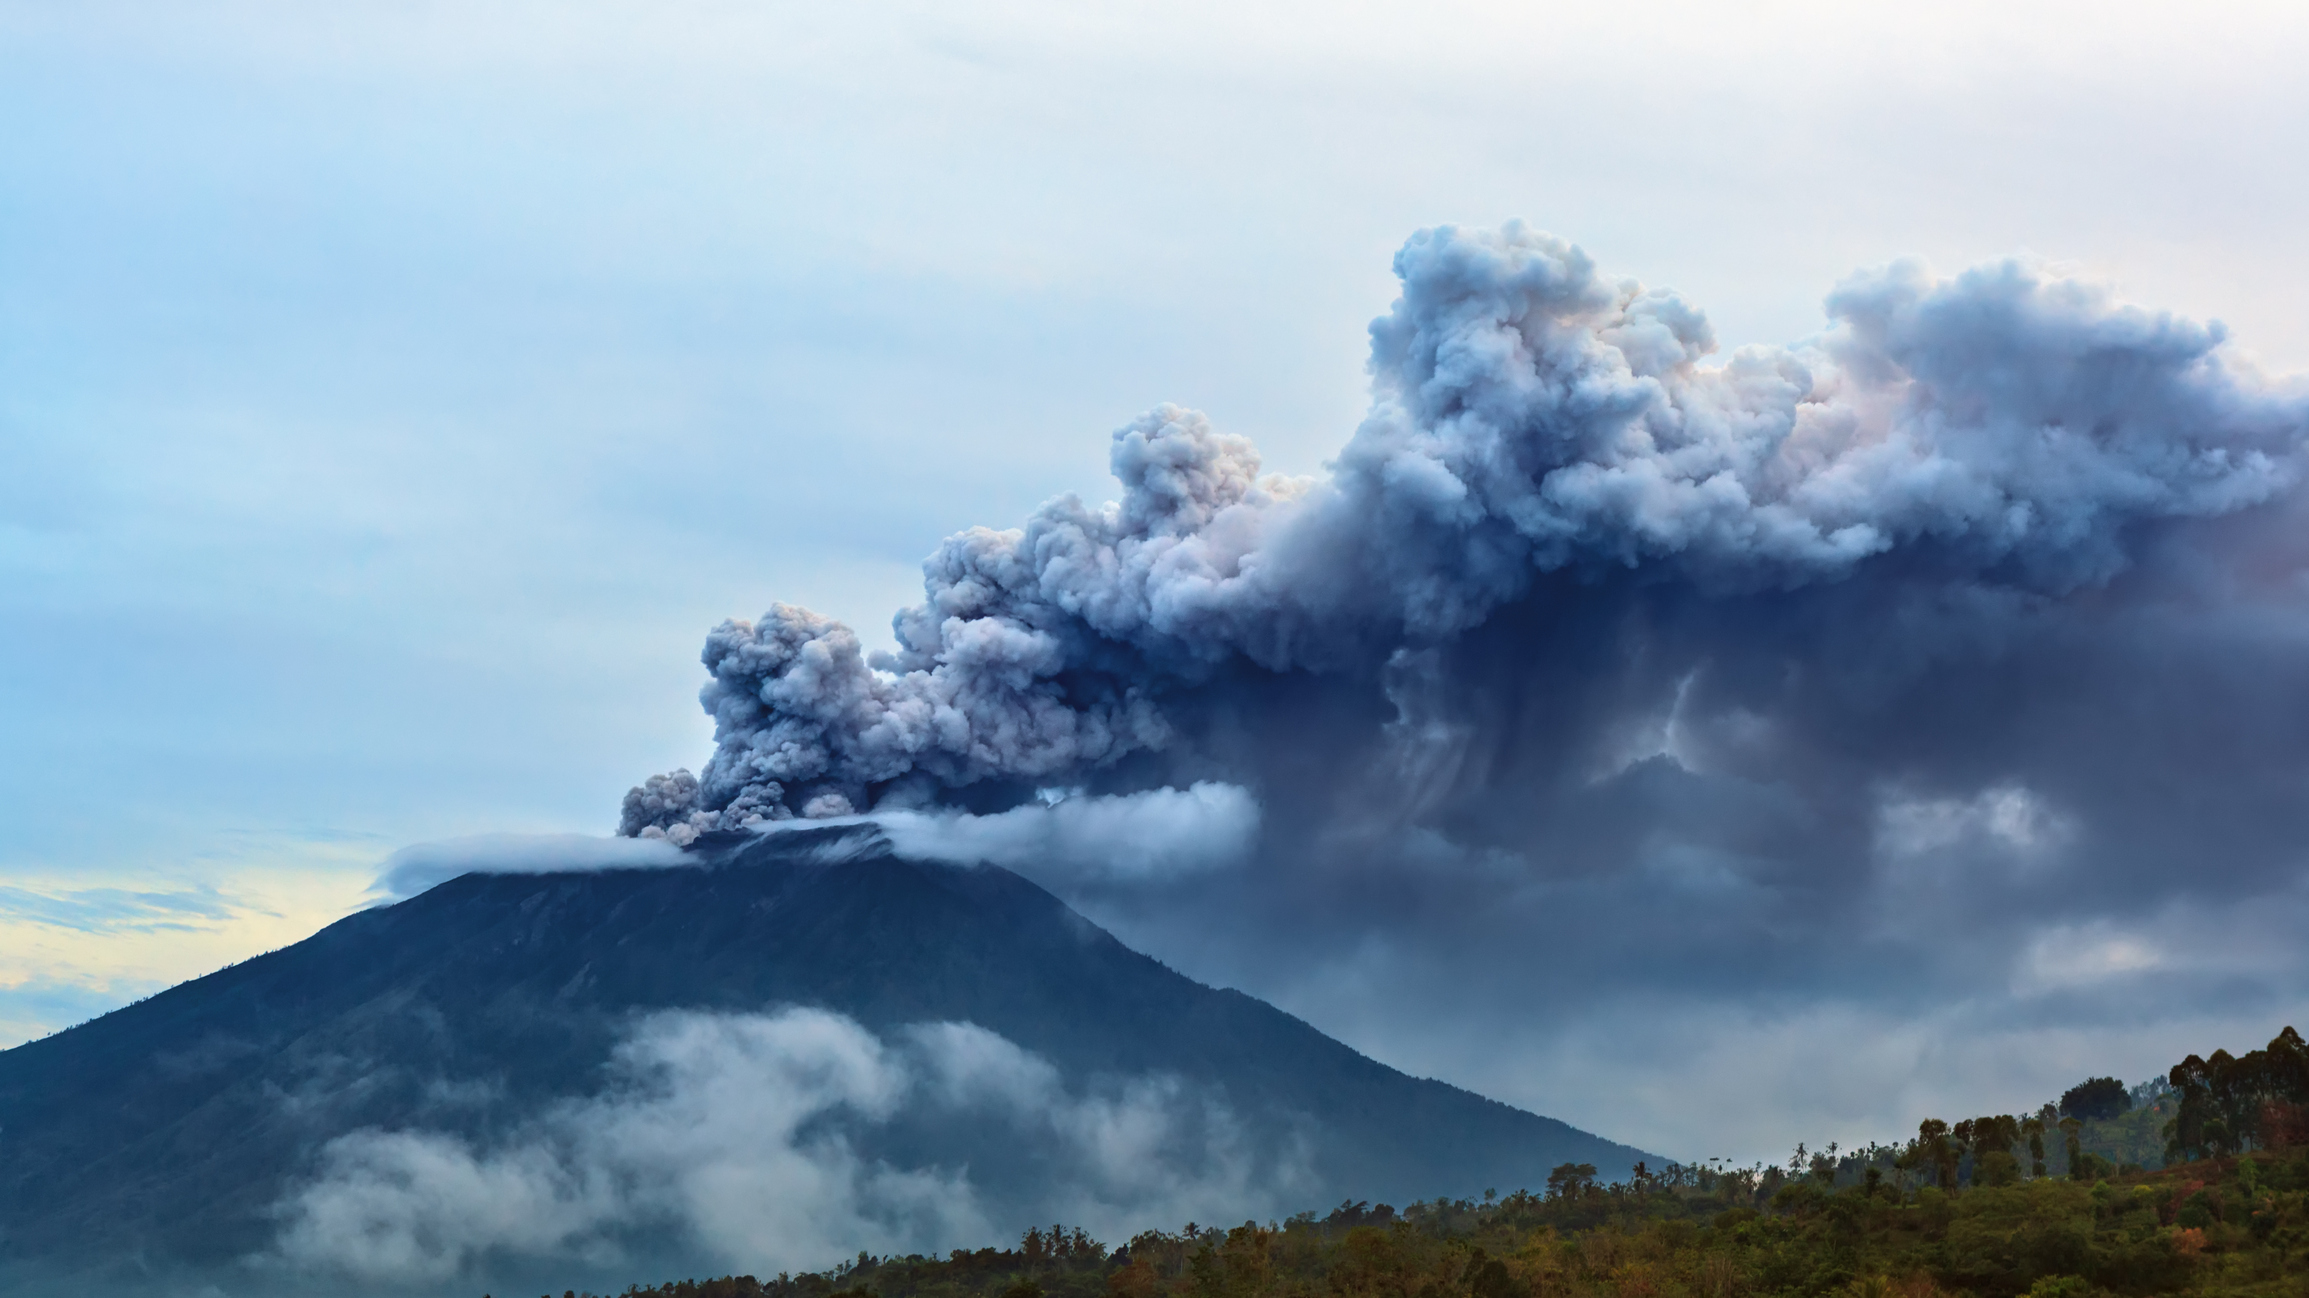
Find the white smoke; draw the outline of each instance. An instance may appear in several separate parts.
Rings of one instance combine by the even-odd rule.
[[[1136,881],[1223,868],[1243,861],[1254,845],[1261,814],[1256,800],[1242,787],[1205,780],[1186,789],[1160,788],[1129,795],[1069,796],[982,816],[943,810],[877,812],[873,817],[901,856],[966,864],[988,863],[1030,870],[1039,877],[1065,876],[1081,880]]]
[[[667,1012],[644,1018],[615,1054],[610,1084],[598,1095],[561,1105],[504,1142],[478,1143],[441,1132],[360,1130],[329,1142],[315,1175],[278,1207],[283,1226],[269,1266],[372,1283],[437,1283],[526,1256],[617,1261],[646,1239],[672,1237],[706,1265],[760,1273],[823,1266],[858,1251],[919,1252],[973,1244],[1057,1210],[1092,1229],[1132,1231],[1147,1221],[1273,1212],[1305,1179],[1291,1159],[1253,1159],[1222,1099],[1161,1076],[1067,1084],[1051,1064],[973,1024],[920,1024],[885,1039],[834,1013],[798,1008],[766,1016]],[[1046,1158],[1036,1194],[979,1183],[966,1165],[898,1167],[866,1150],[876,1133],[908,1114],[944,1125],[993,1126]]]
[[[1798,588],[1901,559],[1962,579],[2051,594],[2105,581],[2126,566],[2125,531],[2141,521],[2222,514],[2269,499],[2298,481],[2306,405],[2228,366],[2219,330],[2117,304],[2107,290],[2012,261],[1941,280],[1911,261],[1852,277],[1829,298],[1830,328],[1795,348],[1746,347],[1719,361],[1703,314],[1674,294],[1602,275],[1577,247],[1517,223],[1492,232],[1441,228],[1416,234],[1395,259],[1404,294],[1372,328],[1374,407],[1323,481],[1263,477],[1255,448],[1191,411],[1165,405],[1115,433],[1112,460],[1121,499],[1098,507],[1062,497],[1010,532],[976,528],[954,535],[925,563],[925,603],[895,616],[899,653],[869,660],[851,629],[790,605],[712,631],[704,654],[718,745],[702,776],[659,776],[627,797],[621,833],[673,835],[862,809],[895,792],[910,800],[983,781],[1069,783],[1175,740],[1167,698],[1228,670],[1366,672],[1393,650],[1458,637],[1527,593],[1538,573],[1648,570],[1716,592]]]
[[[765,832],[823,824],[872,824],[899,853],[913,859],[1032,868],[1038,875],[1086,881],[1134,881],[1219,869],[1242,862],[1254,844],[1261,817],[1259,804],[1246,788],[1203,780],[1183,789],[1165,787],[1111,796],[1049,789],[1041,800],[998,813],[977,815],[935,806],[915,811],[888,806],[871,815],[832,814],[816,820],[756,821],[752,827]],[[564,834],[490,834],[411,845],[389,856],[372,890],[386,900],[400,900],[466,873],[519,874],[699,866],[707,860],[680,850],[697,836],[687,827],[672,835],[660,832],[636,838]],[[837,854],[867,850],[872,838],[829,844],[822,851]]]
[[[672,844],[661,839],[635,839],[576,834],[511,834],[499,833],[422,843],[402,848],[388,857],[373,889],[391,900],[409,897],[465,873],[535,873],[665,867],[694,863]]]

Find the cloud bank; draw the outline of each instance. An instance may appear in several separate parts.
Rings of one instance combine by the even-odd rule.
[[[942,809],[881,811],[871,816],[902,855],[965,864],[990,863],[1084,883],[1140,882],[1242,864],[1254,847],[1262,813],[1255,799],[1240,786],[1202,780],[1185,789],[1163,788],[1106,796],[1060,796],[984,816]]]
[[[2309,393],[2237,361],[2221,329],[2124,304],[2107,288],[2014,260],[1944,278],[1908,261],[1851,276],[1827,297],[1828,327],[1800,344],[1719,352],[1704,313],[1672,292],[1605,275],[1573,244],[1514,225],[1421,231],[1396,256],[1402,296],[1371,328],[1372,408],[1322,478],[1266,476],[1254,447],[1192,411],[1164,405],[1113,434],[1117,501],[1053,500],[1016,529],[958,532],[925,562],[925,602],[896,614],[897,653],[869,657],[849,628],[789,605],[712,631],[703,654],[717,746],[700,773],[655,777],[626,798],[620,832],[650,838],[873,810],[1004,816],[1050,786],[1110,796],[1223,782],[1259,807],[1250,870],[1116,875],[1072,894],[1124,937],[1205,977],[1255,989],[1386,1058],[1682,1153],[1680,1139],[1529,1088],[1550,1070],[1499,1046],[1499,1024],[1639,1057],[1629,1006],[1649,1004],[1700,1052],[1737,1021],[1869,1023],[1887,1041],[1928,1019],[2024,1037],[2044,1025],[2172,1023],[2309,1006],[2300,958],[2276,946],[2251,974],[2170,955],[2210,922],[2249,938],[2269,915],[2308,920],[2309,562],[2302,476]]]
[[[1029,804],[983,815],[942,807],[884,807],[869,815],[823,820],[757,821],[750,827],[762,832],[832,823],[874,824],[897,850],[914,859],[1033,868],[1046,875],[1084,883],[1139,882],[1156,877],[1226,868],[1244,862],[1255,845],[1262,810],[1243,787],[1203,780],[1183,789],[1163,787],[1124,794],[1094,795],[1050,788]],[[387,900],[404,899],[465,873],[535,873],[700,866],[708,859],[688,854],[664,835],[631,838],[567,834],[490,834],[411,845],[389,856],[371,890]],[[138,893],[125,902],[106,893],[96,905],[111,908],[152,902]],[[858,851],[857,845],[835,846],[833,852]]]
[[[499,833],[422,843],[402,848],[387,858],[373,890],[393,899],[407,898],[464,873],[534,873],[658,867],[693,864],[672,844],[661,839],[635,839],[576,834],[515,834]]]
[[[603,1266],[675,1249],[692,1264],[759,1273],[829,1265],[861,1247],[886,1254],[975,1246],[1053,1216],[1124,1237],[1149,1222],[1271,1213],[1304,1179],[1289,1150],[1257,1158],[1222,1100],[1167,1077],[1086,1079],[1070,1086],[1048,1062],[973,1024],[923,1024],[881,1038],[838,1014],[796,1008],[764,1016],[665,1012],[641,1020],[617,1052],[607,1086],[597,1095],[561,1106],[506,1138],[485,1141],[440,1131],[356,1131],[328,1143],[314,1175],[277,1208],[283,1227],[267,1266],[379,1284],[436,1284],[526,1258],[581,1258]],[[936,1157],[915,1138],[960,1130],[994,1132],[1029,1172],[969,1162]]]

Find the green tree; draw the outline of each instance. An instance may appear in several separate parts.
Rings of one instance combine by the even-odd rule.
[[[1565,1163],[1552,1169],[1546,1181],[1547,1195],[1550,1200],[1563,1200],[1584,1198],[1594,1190],[1597,1173],[1596,1165],[1583,1163]]]
[[[2087,1121],[2102,1121],[2119,1116],[2131,1107],[2130,1095],[2123,1083],[2114,1077],[2096,1077],[2074,1086],[2063,1094],[2059,1103],[2060,1113]]]
[[[2171,1070],[2168,1080],[2179,1097],[2174,1117],[2166,1125],[2168,1161],[2222,1156],[2268,1145],[2280,1132],[2263,1128],[2272,1117],[2284,1126],[2290,1108],[2309,1102],[2309,1045],[2288,1025],[2264,1048],[2236,1058],[2219,1049],[2206,1059],[2192,1054]]]
[[[1896,1160],[1896,1165],[1904,1170],[1919,1170],[1932,1179],[1937,1186],[1946,1191],[1954,1191],[1961,1154],[1960,1137],[1954,1135],[1948,1123],[1939,1119],[1925,1119],[1919,1125],[1917,1137],[1908,1143]]]
[[[2019,1163],[2010,1150],[2019,1142],[2021,1125],[2017,1118],[2007,1115],[1992,1115],[1973,1119],[1969,1123],[1969,1143],[1973,1153],[1973,1184],[1990,1186],[2014,1184],[2020,1179]]]

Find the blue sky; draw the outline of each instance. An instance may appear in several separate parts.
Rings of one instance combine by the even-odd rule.
[[[1851,270],[1913,253],[1949,268],[2027,250],[2116,281],[2130,298],[2221,321],[2272,371],[2309,368],[2309,249],[2304,249],[2309,23],[2296,6],[1933,5],[1383,5],[937,6],[0,3],[0,313],[0,757],[11,794],[0,828],[0,1045],[301,936],[359,902],[388,852],[474,832],[605,832],[637,778],[703,759],[711,732],[694,703],[704,629],[786,599],[882,636],[938,538],[972,523],[1007,525],[1062,490],[1106,498],[1106,434],[1158,401],[1179,400],[1256,439],[1275,470],[1315,472],[1365,409],[1366,325],[1396,294],[1388,258],[1416,227],[1522,217],[1705,307],[1725,344],[1789,341],[1820,328],[1822,296]],[[1676,1137],[1674,1079],[1658,1071],[1603,1095],[1611,1050],[1525,1062],[1529,1093],[1468,1050],[1257,985],[1364,1048],[1640,1142]],[[1961,1096],[1981,1070],[1915,1022],[1868,1029],[1788,1023],[1758,1030],[1865,1036],[1875,1078],[1925,1072],[1916,1100]],[[2172,1030],[2104,1047],[2164,1063]],[[1747,1109],[1779,1081],[1725,1081]],[[1755,1119],[1759,1148],[1787,1123]]]

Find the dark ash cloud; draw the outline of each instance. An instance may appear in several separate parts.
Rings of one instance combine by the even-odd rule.
[[[1194,970],[1269,994],[1384,1058],[1675,1149],[1674,1139],[1516,1089],[1496,1029],[1507,1020],[1569,1040],[1640,1000],[1702,1039],[1740,1013],[1878,1039],[1929,1019],[1983,1034],[2284,1012],[2303,1003],[2301,959],[2266,930],[2309,915],[2309,570],[2301,480],[2309,396],[2233,360],[2220,329],[2121,304],[2106,289],[2012,261],[1941,279],[1913,262],[1854,275],[1828,297],[1829,327],[1803,344],[1719,353],[1704,314],[1672,293],[1605,276],[1571,244],[1518,226],[1422,231],[1396,257],[1403,295],[1372,327],[1373,408],[1322,479],[1267,477],[1250,442],[1167,405],[1114,434],[1115,503],[1053,500],[1017,530],[959,532],[926,562],[925,603],[896,615],[897,654],[870,658],[848,628],[791,606],[713,630],[705,654],[718,747],[700,775],[659,776],[627,798],[622,833],[683,841],[704,830],[870,811],[1001,813],[1049,787],[1112,795],[1222,781],[1257,798],[1257,844],[1243,869],[1069,879],[1068,894],[1126,937]],[[2222,931],[2243,961],[2201,945]]]

